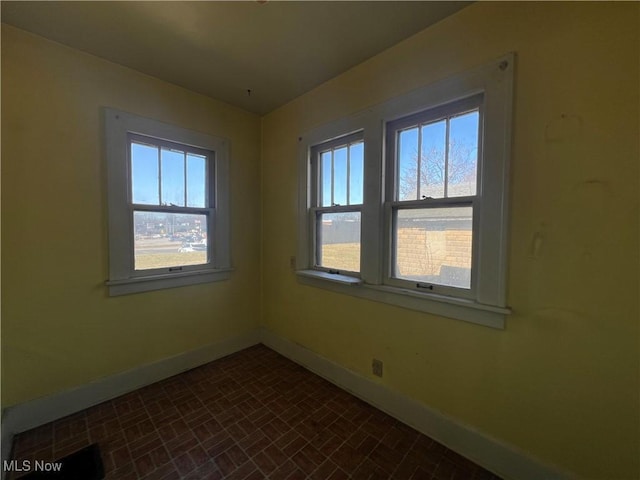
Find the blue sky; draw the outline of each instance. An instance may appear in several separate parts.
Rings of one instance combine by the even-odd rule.
[[[187,206],[203,208],[207,206],[205,202],[206,196],[206,158],[202,156],[158,147],[136,143],[131,143],[131,152],[132,199],[134,204]],[[162,189],[162,198],[160,198],[160,185]],[[185,180],[185,161],[186,163],[186,183]]]
[[[134,204],[206,207],[206,158],[199,155],[132,142],[131,154],[132,199]],[[327,152],[321,153],[321,184],[322,206],[331,206],[332,202],[341,205],[357,205],[363,203],[363,184],[364,142],[360,142],[334,150]],[[421,134],[423,161],[435,162],[443,164],[446,138],[446,119],[402,131],[399,136],[399,179],[417,177],[415,158],[418,152],[419,130]],[[472,157],[475,166],[477,151],[478,111],[451,118],[449,125],[449,144],[465,145],[465,149],[475,152]],[[444,181],[431,174],[421,176],[420,195],[439,197],[444,196]],[[411,196],[401,194],[399,200],[416,199],[416,192]],[[333,160],[333,179],[331,168]],[[456,159],[450,157],[450,162]]]
[[[429,162],[424,166],[420,181],[420,196],[424,195],[436,198],[444,196],[444,185],[443,168],[445,160],[447,119],[404,130],[399,135],[399,179],[413,179],[414,186],[417,179],[417,154],[419,150],[418,142],[421,134],[423,162]],[[354,205],[361,204],[363,200],[363,180],[364,142],[359,142],[348,147],[338,148],[332,151],[323,152],[320,157],[321,199],[321,206],[325,207],[333,204],[346,205]],[[457,170],[451,167],[457,162],[459,167],[461,162],[466,162],[463,170],[474,173],[477,168],[478,127],[479,114],[476,110],[465,114],[454,117],[449,120],[449,142],[450,148],[448,185],[453,186],[457,180],[451,174]],[[417,199],[416,187],[406,186],[404,194],[400,192],[399,200],[412,200]],[[425,166],[429,173],[424,175]]]
[[[364,154],[364,145],[362,141],[351,145],[333,150],[333,184],[331,178],[331,151],[325,152],[321,154],[321,166],[322,206],[332,206],[331,193],[333,185],[333,203],[341,205],[355,205],[362,204],[363,200],[363,176]],[[349,187],[347,190],[347,180],[348,179]]]
[[[422,161],[428,161],[444,165],[444,159],[446,148],[446,119],[421,126],[404,130],[400,132],[398,144],[399,152],[399,179],[417,178],[417,164],[416,159],[419,149],[418,145],[420,129],[422,140]],[[477,111],[451,118],[449,124],[449,135],[450,153],[455,152],[452,145],[463,146],[465,150],[472,154],[469,158],[462,159],[450,154],[449,161],[452,162],[466,160],[474,163],[468,167],[475,171],[477,167],[478,127],[479,115]],[[425,195],[436,198],[444,196],[444,182],[443,177],[437,177],[434,172],[438,170],[428,163],[427,168],[431,175],[421,175],[420,184],[420,196]],[[400,193],[399,200],[415,200],[417,195],[414,188],[406,188],[413,192],[411,197],[408,193]],[[449,178],[450,183],[454,180]]]

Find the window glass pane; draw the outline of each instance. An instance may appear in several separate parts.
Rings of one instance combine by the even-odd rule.
[[[450,123],[448,182],[448,197],[475,195],[477,182],[478,135],[479,115],[478,110],[466,114],[451,118]]]
[[[162,193],[162,205],[181,206],[185,206],[185,193],[184,170],[185,166],[184,161],[184,152],[161,148],[161,171]]]
[[[472,206],[416,209],[401,209],[396,212],[394,239],[395,251],[395,277],[414,281],[469,289],[471,284],[472,248]]]
[[[334,204],[341,205],[347,205],[347,147],[334,149],[334,176],[333,180],[334,190]]]
[[[397,196],[399,201],[408,200],[414,200],[418,199],[417,183],[418,179],[417,172],[418,156],[418,127],[400,131],[398,135],[398,165]]]
[[[321,199],[320,206],[331,206],[332,199],[331,195],[332,191],[332,183],[331,174],[332,170],[331,159],[331,151],[321,153]]]
[[[349,146],[350,163],[349,186],[349,204],[352,205],[363,204],[363,171],[364,149],[364,142],[360,142]]]
[[[446,129],[446,120],[445,120],[421,126],[422,146],[421,171],[421,196],[440,198],[444,197]]]
[[[158,151],[157,147],[140,144],[131,142],[131,178],[132,200],[134,204],[144,204],[159,205],[159,188]]]
[[[135,270],[176,267],[190,265],[204,264],[208,262],[207,245],[207,216],[198,214],[182,214],[135,211],[133,219],[134,223],[134,254]]]
[[[193,154],[187,154],[187,206],[202,208],[206,207],[206,188],[207,184],[206,171],[206,157]]]
[[[318,216],[317,264],[323,267],[343,271],[360,272],[360,236],[361,216],[360,212],[345,212],[343,213],[325,213]]]

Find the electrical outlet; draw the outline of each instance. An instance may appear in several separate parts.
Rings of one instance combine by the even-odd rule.
[[[383,376],[383,362],[380,360],[374,358],[372,361],[372,371],[373,375],[375,375],[381,377]]]
[[[290,265],[291,270],[296,270],[296,256],[291,256],[290,259]]]

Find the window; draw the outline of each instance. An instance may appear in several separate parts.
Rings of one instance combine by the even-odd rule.
[[[494,62],[422,88],[368,109],[358,114],[318,128],[300,137],[300,226],[297,268],[302,283],[374,300],[499,328],[504,326],[505,316],[511,312],[506,306],[506,275],[508,191],[508,167],[514,54],[509,54]],[[349,163],[356,157],[355,168]]]
[[[448,104],[388,123],[386,144],[389,149],[387,153],[388,176],[387,197],[391,199],[388,210],[390,217],[387,221],[391,226],[392,259],[388,284],[408,288],[413,287],[461,297],[471,297],[473,293],[472,273],[477,270],[473,265],[475,258],[473,244],[473,219],[480,207],[478,181],[478,159],[482,157],[480,146],[483,95],[476,96]]]
[[[310,223],[314,230],[312,248],[312,254],[315,261],[314,265],[317,269],[336,274],[346,274],[359,276],[360,268],[360,247],[361,209],[363,201],[363,161],[364,147],[361,134],[354,134],[313,147],[311,157],[313,179],[311,183],[312,189],[312,206],[310,210]]]
[[[227,279],[230,271],[229,250],[228,181],[228,148],[226,140],[111,109],[105,109],[106,147],[108,170],[110,273],[108,284],[111,296]]]

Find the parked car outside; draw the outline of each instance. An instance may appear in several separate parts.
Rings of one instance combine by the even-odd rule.
[[[207,245],[203,243],[183,243],[181,247],[177,250],[181,253],[187,252],[202,251],[206,251],[207,247]]]

